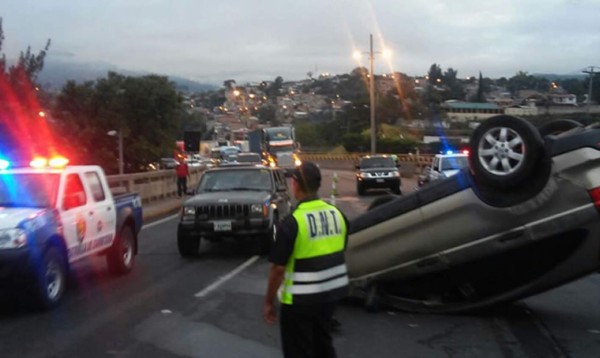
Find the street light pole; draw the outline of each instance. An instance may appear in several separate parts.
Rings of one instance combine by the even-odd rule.
[[[375,113],[374,80],[375,82],[374,69],[374,61],[373,40],[373,36],[374,35],[370,34],[370,50],[369,54],[370,68],[370,114],[371,138],[371,154],[376,154],[376,132]]]
[[[119,174],[122,175],[124,174],[124,168],[123,149],[123,137],[122,130],[118,130],[118,139],[119,163]]]
[[[369,86],[370,108],[370,120],[371,142],[371,154],[376,154],[376,139],[377,131],[375,115],[375,85],[374,62],[374,58],[375,54],[383,54],[385,57],[389,55],[389,51],[384,50],[380,52],[374,51],[373,46],[373,36],[374,35],[370,34],[370,43],[368,52],[363,52],[355,51],[354,56],[357,60],[360,58],[361,54],[367,54],[369,57]]]
[[[123,175],[124,173],[124,169],[123,148],[123,137],[122,130],[111,130],[106,133],[110,136],[117,136],[118,140],[118,161],[119,175]]]

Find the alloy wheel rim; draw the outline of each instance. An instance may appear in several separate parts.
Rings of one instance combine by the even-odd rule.
[[[525,160],[525,147],[523,138],[515,130],[505,127],[496,127],[487,131],[482,137],[479,142],[478,151],[478,158],[483,167],[490,173],[497,175],[504,176],[509,175],[517,171],[523,164]]]
[[[62,288],[63,280],[62,273],[57,263],[53,261],[47,263],[45,275],[46,284],[47,296],[50,300],[54,300],[59,294]]]

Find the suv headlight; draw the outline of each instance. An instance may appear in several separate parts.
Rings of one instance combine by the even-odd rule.
[[[252,204],[250,208],[251,212],[251,214],[262,214],[263,217],[268,217],[269,213],[269,203],[268,201],[262,204]]]
[[[360,175],[361,178],[366,178],[370,177],[369,173],[363,172],[361,172]]]
[[[0,249],[14,249],[24,247],[27,243],[27,238],[25,233],[22,229],[14,228],[12,229],[0,230]]]
[[[393,171],[392,173],[391,171],[391,176],[396,177],[400,177],[400,172],[398,171]]]
[[[186,220],[195,219],[196,209],[195,207],[191,206],[184,206],[182,210],[182,220]]]
[[[263,204],[252,204],[250,208],[251,214],[262,214],[263,212]]]

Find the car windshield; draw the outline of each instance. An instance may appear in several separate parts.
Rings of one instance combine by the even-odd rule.
[[[0,207],[28,207],[45,208],[54,206],[57,195],[59,179],[59,174],[28,174],[2,173],[0,176]]]
[[[360,168],[383,168],[396,167],[392,158],[363,158],[360,162]]]
[[[220,191],[243,190],[270,191],[272,190],[272,182],[270,172],[266,169],[251,169],[247,170],[222,170],[205,172],[198,186],[198,192],[208,192]]]
[[[468,157],[464,156],[459,156],[461,157],[446,157],[442,159],[441,163],[440,170],[444,171],[445,170],[459,170],[468,166]]]
[[[294,147],[291,143],[290,145],[271,145],[269,149],[269,151],[272,153],[287,152],[292,152],[294,151]]]
[[[238,162],[243,163],[261,163],[261,159],[260,155],[256,154],[245,154],[243,155],[238,155],[237,160]]]

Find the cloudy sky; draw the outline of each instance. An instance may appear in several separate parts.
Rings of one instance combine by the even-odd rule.
[[[308,72],[340,74],[349,72],[360,64],[351,56],[355,50],[369,51],[369,33],[374,35],[374,51],[389,48],[392,55],[388,60],[376,54],[375,73],[397,71],[413,75],[425,74],[432,63],[457,70],[459,77],[477,75],[480,70],[486,77],[512,76],[519,70],[534,73],[579,74],[586,66],[600,66],[600,0],[280,0],[49,0],[0,0],[0,9],[5,37],[3,51],[9,59],[29,45],[37,52],[49,37],[52,41],[48,59],[94,63],[107,63],[123,69],[184,76],[202,82],[220,84],[228,78],[239,82],[269,80],[281,75],[286,81],[306,78]],[[368,56],[362,55],[362,65],[368,66]]]

